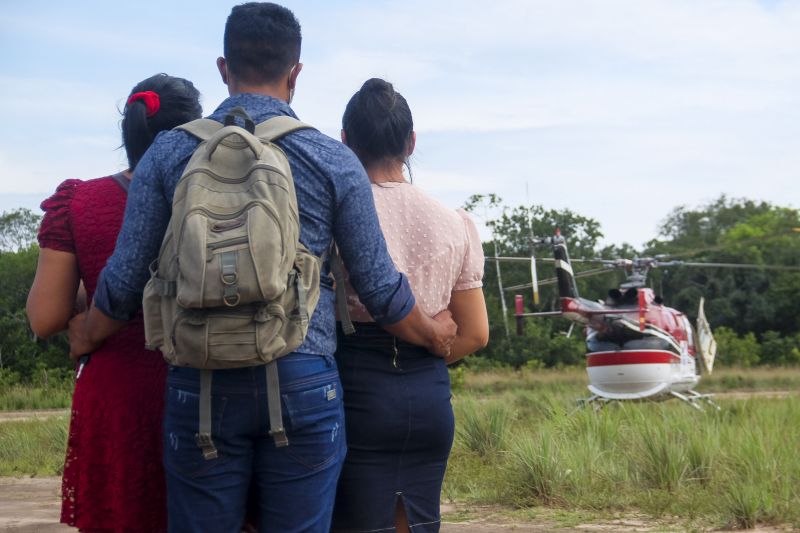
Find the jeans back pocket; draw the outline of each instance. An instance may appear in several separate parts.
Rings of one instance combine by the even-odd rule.
[[[283,413],[289,441],[287,454],[309,469],[314,470],[322,468],[342,454],[344,450],[344,421],[341,397],[341,387],[338,377],[334,375],[330,379],[321,382],[318,380],[304,388],[294,388],[282,392]]]

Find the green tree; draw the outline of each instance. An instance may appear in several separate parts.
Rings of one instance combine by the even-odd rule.
[[[777,365],[792,365],[800,363],[800,335],[790,336],[786,337],[775,331],[766,331],[762,337],[760,348],[760,361],[762,364]]]
[[[729,327],[740,334],[752,331],[759,339],[770,329],[789,337],[800,330],[800,271],[770,270],[766,267],[800,267],[800,236],[791,229],[800,225],[800,217],[796,209],[777,207],[768,203],[723,197],[697,210],[690,210],[684,207],[676,208],[661,225],[660,238],[648,242],[647,254],[664,254],[687,261],[742,264],[752,264],[766,268],[741,269],[692,266],[675,267],[653,272],[650,280],[662,290],[666,303],[682,310],[694,318],[700,297],[706,297],[706,314],[713,325]]]
[[[27,248],[36,241],[37,234],[40,223],[41,217],[28,209],[23,208],[19,208],[0,214],[0,251],[18,251]]]
[[[713,331],[717,342],[717,359],[722,365],[729,366],[752,367],[760,362],[760,348],[757,340],[755,336],[752,332],[739,336],[736,332],[729,328],[725,327],[720,327]]]
[[[71,367],[67,354],[67,345],[65,339],[60,336],[48,341],[36,339],[29,326],[25,310],[26,299],[34,278],[39,251],[38,247],[31,242],[35,240],[39,217],[26,210],[17,210],[3,214],[0,226],[0,241],[4,245],[0,252],[0,295],[0,367],[3,371],[16,373],[25,381],[37,379],[37,375],[42,368],[59,368],[66,369]]]

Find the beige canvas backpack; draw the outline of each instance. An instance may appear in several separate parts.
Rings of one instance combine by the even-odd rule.
[[[151,278],[144,289],[144,316],[147,347],[161,350],[169,364],[201,369],[199,430],[196,439],[207,460],[217,456],[211,433],[211,370],[265,365],[267,378],[270,432],[278,447],[288,444],[281,416],[281,405],[276,360],[299,347],[306,336],[309,321],[319,299],[320,260],[299,242],[300,224],[293,179],[287,158],[274,141],[291,132],[311,127],[289,116],[277,116],[256,126],[242,108],[236,108],[225,119],[225,124],[203,118],[178,127],[201,140],[176,186],[169,225],[157,260],[151,266]],[[237,116],[244,120],[245,128],[235,125]]]

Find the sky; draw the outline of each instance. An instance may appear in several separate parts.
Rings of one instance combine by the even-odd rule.
[[[743,0],[528,0],[459,1],[299,0],[283,3],[294,11],[303,28],[302,70],[292,107],[303,121],[338,139],[342,112],[350,96],[370,77],[386,78],[406,97],[414,115],[417,143],[411,162],[414,183],[450,207],[459,207],[473,194],[496,193],[509,206],[537,204],[549,209],[567,209],[600,222],[605,244],[641,244],[657,235],[661,222],[676,206],[700,207],[724,194],[800,209],[800,2]],[[33,209],[65,179],[102,177],[125,168],[119,130],[120,109],[133,84],[159,71],[191,79],[199,89],[206,115],[228,95],[213,64],[222,51],[223,24],[234,2],[219,0],[129,1],[4,1],[0,23],[0,212],[22,206]]]

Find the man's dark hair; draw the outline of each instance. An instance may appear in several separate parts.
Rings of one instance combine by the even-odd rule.
[[[238,79],[251,83],[268,83],[277,81],[287,73],[289,69],[299,61],[301,45],[301,26],[292,12],[286,8],[273,3],[251,2],[235,6],[232,10],[226,22],[224,38],[224,54],[229,71]]]

